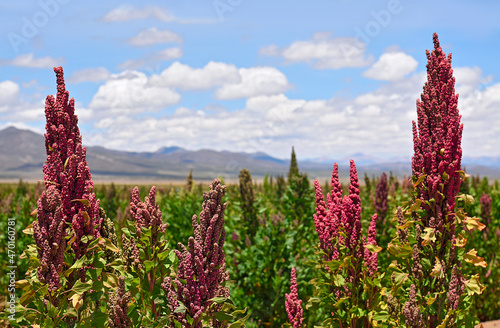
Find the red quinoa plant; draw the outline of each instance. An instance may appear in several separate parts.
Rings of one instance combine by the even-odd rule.
[[[105,248],[115,253],[119,250],[109,240],[101,237],[101,223],[104,217],[99,208],[99,201],[95,197],[91,175],[86,160],[86,149],[82,145],[82,140],[77,124],[78,120],[74,112],[74,99],[69,99],[69,93],[65,89],[63,71],[61,67],[54,68],[57,78],[57,97],[48,96],[46,100],[45,113],[47,121],[45,139],[47,161],[43,166],[45,189],[38,200],[36,213],[37,219],[24,232],[33,233],[36,244],[28,247],[22,256],[31,258],[32,266],[26,275],[26,279],[18,282],[24,291],[20,303],[22,315],[17,320],[24,320],[46,327],[69,327],[78,322],[83,322],[99,324],[104,319],[99,307],[103,292],[103,284],[108,282],[109,273],[103,273]],[[107,231],[108,235],[113,232]]]
[[[472,295],[481,293],[483,288],[479,281],[479,275],[467,272],[465,265],[469,262],[475,266],[486,266],[486,262],[478,256],[474,249],[466,251],[467,237],[466,231],[485,228],[476,218],[469,218],[457,205],[457,199],[469,201],[470,197],[458,194],[461,182],[465,175],[461,168],[461,140],[463,128],[457,105],[458,97],[454,89],[455,80],[451,66],[451,53],[447,58],[440,45],[437,34],[433,35],[435,49],[431,52],[427,51],[427,81],[424,86],[421,100],[417,100],[418,121],[413,123],[414,154],[412,161],[414,191],[410,202],[397,211],[398,227],[398,235],[388,247],[389,252],[396,258],[389,267],[391,278],[391,287],[384,291],[387,301],[387,309],[390,316],[388,327],[474,327],[475,319],[469,315],[468,309],[472,306]]]
[[[338,175],[338,165],[335,163],[332,175],[331,185],[332,189],[327,195],[327,202],[325,203],[322,191],[317,180],[315,182],[317,212],[314,216],[314,222],[319,238],[319,253],[321,257],[316,266],[319,275],[313,282],[316,288],[315,297],[310,299],[306,308],[320,309],[326,313],[328,318],[321,324],[326,327],[368,327],[378,320],[380,277],[378,273],[377,254],[381,249],[377,246],[375,229],[376,225],[377,215],[373,215],[368,231],[368,237],[362,236],[361,212],[361,201],[359,195],[359,185],[355,163],[351,160],[349,193],[343,197]]]

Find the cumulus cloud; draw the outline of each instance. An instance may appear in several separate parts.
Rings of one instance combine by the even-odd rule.
[[[95,68],[91,68],[79,70],[72,73],[72,75],[68,78],[68,82],[74,83],[89,82],[99,82],[107,80],[111,74],[106,68],[102,67]]]
[[[145,30],[140,31],[139,34],[129,39],[128,43],[135,46],[146,46],[154,44],[163,43],[171,43],[175,42],[179,43],[182,42],[182,38],[177,34],[171,31],[167,30],[159,30],[155,27]]]
[[[317,33],[310,41],[296,41],[287,47],[283,48],[273,45],[265,47],[260,50],[260,54],[264,55],[281,57],[288,63],[306,62],[318,69],[338,69],[348,67],[363,67],[368,65],[373,61],[371,57],[365,54],[366,48],[364,44],[360,42],[355,38],[347,37],[331,38],[328,33]]]
[[[35,68],[52,68],[55,66],[61,66],[65,62],[63,58],[55,58],[48,56],[39,58],[35,58],[33,52],[28,54],[22,54],[9,61],[3,61],[4,64],[13,66]]]
[[[119,70],[131,70],[141,68],[146,66],[151,67],[162,61],[168,61],[176,59],[182,57],[183,53],[182,49],[177,47],[169,48],[156,52],[151,53],[142,57],[143,58],[128,60],[118,65]]]
[[[229,83],[237,83],[241,81],[241,77],[239,74],[238,70],[234,65],[212,61],[202,68],[193,68],[179,62],[174,62],[171,66],[164,70],[161,74],[152,76],[150,83],[155,86],[179,88],[185,90],[203,90]]]
[[[150,6],[142,8],[138,8],[133,6],[126,5],[122,5],[112,10],[105,15],[102,19],[105,22],[122,22],[139,19],[154,18],[158,20],[166,22],[170,22],[174,20],[174,17],[166,10],[160,7],[154,6]]]
[[[356,153],[387,159],[396,156],[401,160],[410,161],[412,153],[412,140],[411,121],[416,119],[416,101],[419,97],[427,74],[422,71],[380,85],[375,89],[352,98],[337,96],[330,99],[293,99],[280,92],[269,94],[258,92],[238,95],[246,98],[245,105],[238,109],[199,110],[182,106],[173,111],[157,113],[153,116],[142,112],[140,121],[133,116],[139,111],[129,111],[130,115],[103,115],[93,126],[101,132],[93,144],[101,144],[111,148],[154,151],[163,146],[179,145],[189,149],[208,148],[218,150],[245,151],[250,152],[263,151],[277,157],[288,158],[292,144],[301,158],[328,158],[338,160]],[[477,87],[462,94],[459,99],[459,106],[465,128],[463,142],[464,156],[499,155],[495,141],[500,138],[500,128],[490,122],[500,120],[500,84],[478,84],[477,69],[457,68],[457,81]],[[246,72],[251,69],[231,68],[239,78],[237,82],[227,82],[227,77],[222,78],[216,83],[205,75],[205,68],[195,69],[177,64],[190,79],[195,77],[197,90],[215,87],[216,96],[222,89],[233,95],[244,89],[253,89]],[[182,84],[178,78],[170,81],[163,81],[170,87],[181,88]],[[151,77],[148,85],[143,77],[140,84],[145,87],[154,85]],[[195,82],[184,82],[186,89],[193,88]],[[116,91],[115,94],[125,94],[129,91]],[[230,90],[230,85],[239,87]]]
[[[0,122],[8,121],[12,123],[30,122],[42,120],[44,116],[44,108],[43,99],[38,98],[35,96],[28,96],[21,93],[21,89],[18,83],[8,80],[0,82]]]
[[[119,74],[112,75],[98,90],[91,101],[88,107],[93,110],[96,115],[130,115],[148,111],[156,111],[162,108],[178,103],[180,100],[180,95],[174,91],[167,88],[160,88],[148,85],[148,77],[143,73],[135,71],[126,71]]]
[[[148,6],[141,8],[129,5],[122,5],[112,10],[105,15],[102,19],[102,21],[107,22],[124,22],[133,20],[144,19],[152,18],[164,22],[175,22],[185,24],[208,23],[213,23],[215,20],[197,19],[184,19],[176,17],[167,10],[161,7],[157,6]]]
[[[1,110],[7,105],[13,103],[11,102],[15,101],[19,93],[20,88],[18,84],[12,81],[8,80],[0,82],[0,112],[4,110]]]
[[[238,68],[233,65],[219,62],[210,62],[202,68],[193,68],[187,65],[176,62],[159,74],[153,75],[150,80],[150,84],[156,86],[178,88],[184,90],[207,90],[216,87],[215,93],[216,99],[226,100],[252,97],[260,95],[269,95],[282,93],[289,88],[289,83],[285,75],[274,67],[267,67]]]
[[[484,86],[492,81],[492,76],[483,77],[483,71],[478,67],[458,67],[454,69],[454,73],[456,84],[456,88],[459,94],[466,94],[472,92],[478,88],[478,86]]]
[[[289,84],[285,75],[274,67],[256,67],[254,68],[243,68],[239,69],[239,73],[242,79],[237,83],[227,83],[215,91],[217,99],[230,99],[247,98],[262,95],[270,95],[282,93],[289,88]]]
[[[382,55],[376,63],[362,74],[364,76],[371,79],[390,81],[394,81],[402,79],[405,76],[413,72],[417,69],[418,63],[413,57],[402,52],[389,52]]]

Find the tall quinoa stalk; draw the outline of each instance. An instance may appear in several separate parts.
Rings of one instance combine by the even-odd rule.
[[[414,189],[410,203],[397,211],[398,229],[398,237],[393,240],[387,249],[397,258],[389,268],[392,285],[388,299],[391,304],[392,325],[411,327],[473,327],[474,319],[469,316],[467,310],[471,305],[473,293],[481,293],[482,289],[477,275],[468,274],[464,264],[468,262],[478,266],[486,266],[484,260],[478,256],[475,250],[465,251],[466,239],[461,231],[485,228],[474,218],[470,218],[456,205],[458,197],[467,201],[471,198],[464,195],[458,196],[459,188],[465,174],[461,169],[462,148],[461,141],[463,128],[457,105],[458,97],[454,89],[455,81],[451,64],[451,53],[447,58],[440,45],[437,34],[433,34],[434,48],[432,52],[427,51],[427,81],[424,85],[421,100],[417,100],[417,122],[413,122],[414,155],[412,159],[413,183]]]
[[[338,166],[336,162],[332,174],[331,184],[332,190],[327,195],[326,204],[318,180],[315,181],[316,201],[316,213],[313,218],[319,239],[319,252],[321,259],[316,266],[319,277],[312,282],[316,289],[316,298],[311,298],[307,307],[316,306],[323,311],[332,314],[322,324],[327,327],[367,327],[373,323],[373,318],[379,304],[379,284],[377,254],[381,249],[376,242],[376,228],[377,214],[373,215],[370,224],[367,237],[362,235],[361,212],[361,203],[358,179],[355,163],[351,159],[350,174],[350,182],[348,195],[343,196],[338,176]]]
[[[100,260],[105,258],[104,248],[108,248],[114,252],[119,251],[112,243],[100,236],[102,231],[107,237],[112,238],[113,232],[112,226],[103,227],[102,222],[106,216],[99,207],[100,203],[93,191],[93,182],[86,159],[86,149],[82,144],[82,139],[77,125],[78,119],[75,114],[74,99],[69,99],[69,92],[65,90],[64,76],[62,67],[55,67],[57,82],[57,96],[47,96],[45,106],[46,126],[45,141],[47,160],[43,167],[46,190],[42,192],[37,204],[36,219],[31,226],[37,248],[29,245],[23,255],[32,259],[32,266],[26,275],[26,279],[20,282],[24,287],[24,294],[20,300],[25,312],[23,316],[28,322],[43,326],[72,327],[78,322],[88,321],[100,315],[99,301],[105,279],[101,274],[104,263]]]
[[[78,259],[84,254],[88,243],[81,240],[83,236],[99,237],[101,221],[99,214],[99,202],[93,191],[93,183],[88,165],[86,161],[86,149],[82,144],[82,139],[78,126],[78,119],[75,114],[74,99],[69,99],[69,93],[65,88],[63,67],[54,67],[57,78],[57,95],[55,99],[52,95],[47,96],[45,108],[46,124],[45,143],[47,156],[47,160],[43,167],[45,187],[54,186],[60,194],[62,205],[62,214],[66,222],[72,224],[71,248]]]

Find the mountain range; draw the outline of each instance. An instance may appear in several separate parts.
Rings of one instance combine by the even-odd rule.
[[[274,176],[281,174],[286,176],[289,166],[289,160],[280,159],[261,152],[252,153],[221,151],[207,149],[195,150],[187,150],[180,147],[163,147],[154,152],[133,152],[113,150],[98,146],[87,146],[87,160],[94,180],[111,181],[184,181],[192,168],[195,181],[209,181],[221,175],[227,183],[237,182],[240,169],[247,168],[255,179],[261,179],[267,174]],[[11,180],[21,178],[34,181],[43,179],[42,166],[46,159],[44,136],[31,131],[8,127],[0,131],[0,180]],[[350,157],[339,158],[341,178],[346,178],[348,173],[348,158],[355,158],[360,174],[366,173],[370,176],[392,171],[396,176],[402,177],[411,173],[410,161],[386,162],[360,154],[354,154]],[[500,158],[484,158],[464,160],[468,174],[478,174],[500,179]],[[326,181],[330,178],[333,162],[323,158],[319,160],[298,161],[300,172],[307,172],[309,177]]]

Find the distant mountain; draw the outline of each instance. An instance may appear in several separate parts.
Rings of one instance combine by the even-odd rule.
[[[151,180],[184,180],[191,169],[195,180],[210,180],[221,175],[227,182],[237,181],[240,170],[244,168],[248,169],[255,178],[261,178],[267,173],[271,175],[286,174],[289,165],[288,161],[276,158],[262,152],[252,153],[240,153],[225,151],[217,151],[206,149],[192,151],[177,147],[163,147],[154,152],[132,152],[113,150],[98,146],[87,147],[87,160],[93,177],[97,179],[118,180],[130,179]],[[10,127],[0,131],[0,179],[16,179],[21,178],[38,180],[43,178],[42,167],[46,159],[44,136],[29,131]],[[301,168],[305,172],[309,166],[317,170],[322,168],[327,176],[329,166],[321,164],[317,168],[308,164]]]
[[[219,176],[223,177],[226,182],[237,182],[240,169],[247,168],[254,178],[261,179],[267,174],[274,176],[280,174],[287,176],[290,161],[276,158],[262,152],[250,153],[223,151],[204,149],[193,151],[174,146],[161,148],[154,152],[132,152],[113,150],[98,146],[87,147],[87,160],[93,176],[95,180],[140,180],[144,181],[171,180],[184,180],[192,168],[194,180],[209,181]],[[10,127],[0,131],[0,179],[22,179],[38,180],[43,179],[42,166],[46,159],[44,137],[31,131]],[[364,172],[371,176],[377,176],[384,172],[390,172],[399,177],[412,174],[410,160],[406,161],[394,160],[386,161],[358,153],[338,159],[341,179],[347,179],[349,159],[353,158],[356,162],[361,181]],[[487,176],[495,179],[500,178],[500,158],[481,157],[483,158],[465,158],[463,162],[469,174]],[[318,179],[323,182],[329,179],[335,161],[324,158],[316,160],[299,161],[299,170],[307,173],[311,179]]]

